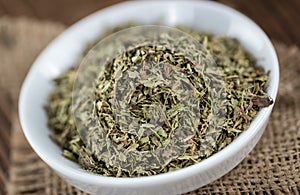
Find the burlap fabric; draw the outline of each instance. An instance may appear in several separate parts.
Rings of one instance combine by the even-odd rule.
[[[213,194],[217,193],[225,194],[229,193],[238,194],[300,194],[300,188],[300,72],[300,50],[296,47],[288,47],[282,44],[275,44],[279,56],[281,69],[280,89],[277,101],[268,126],[262,138],[253,151],[233,170],[226,175],[214,182],[204,187],[188,194]],[[32,150],[23,136],[19,123],[17,115],[17,99],[21,83],[28,69],[38,54],[47,44],[51,40],[61,32],[65,27],[56,23],[46,22],[42,22],[26,19],[21,19],[1,18],[0,21],[0,88],[1,93],[5,93],[12,97],[12,105],[2,107],[11,107],[13,111],[10,117],[12,125],[11,142],[10,147],[1,142],[0,150],[10,150],[9,179],[6,185],[8,193],[12,195],[21,194],[86,194],[63,182],[51,169],[49,169]]]

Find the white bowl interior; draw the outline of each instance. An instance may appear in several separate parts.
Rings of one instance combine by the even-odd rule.
[[[192,27],[197,29],[230,36],[237,38],[247,50],[251,52],[258,60],[259,65],[263,66],[267,70],[271,70],[268,92],[271,97],[275,99],[277,93],[279,76],[278,64],[276,55],[272,45],[269,40],[260,28],[250,20],[244,16],[230,8],[213,2],[205,1],[137,1],[133,2],[128,2],[113,6],[91,15],[77,23],[62,34],[49,45],[41,54],[33,65],[22,87],[19,103],[19,111],[21,123],[25,134],[32,147],[42,159],[70,182],[82,189],[92,192],[96,192],[93,187],[85,187],[81,184],[88,183],[100,186],[108,186],[114,189],[125,187],[134,189],[138,184],[140,188],[147,186],[153,186],[161,184],[171,185],[172,181],[177,181],[195,174],[205,174],[204,170],[215,166],[224,159],[234,156],[238,151],[237,147],[244,147],[256,136],[260,137],[263,128],[266,123],[273,106],[271,106],[262,110],[252,123],[249,129],[238,137],[234,142],[218,153],[196,165],[171,173],[163,174],[151,177],[124,179],[109,178],[90,174],[83,170],[81,170],[77,164],[66,159],[62,155],[61,149],[48,137],[50,132],[47,126],[47,117],[43,107],[47,104],[47,97],[53,88],[52,79],[62,72],[73,65],[84,48],[87,42],[91,41],[107,28],[125,22],[131,21],[143,24],[154,24],[158,23],[168,25],[175,25],[180,24]],[[232,167],[228,170],[220,171],[208,176],[201,181],[198,186],[204,185],[229,171]],[[233,166],[239,162],[246,154],[238,156]],[[187,186],[182,192],[195,188],[195,186]],[[255,145],[255,141],[251,144],[251,148]],[[247,153],[252,149],[249,149],[243,153]]]

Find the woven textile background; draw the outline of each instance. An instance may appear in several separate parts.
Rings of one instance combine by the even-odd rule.
[[[9,194],[13,195],[20,194],[84,194],[84,193],[67,184],[62,180],[46,165],[40,160],[38,156],[34,153],[24,137],[18,121],[17,104],[18,96],[21,84],[30,66],[41,50],[66,27],[56,23],[43,22],[21,18],[0,18],[0,91],[1,95],[5,94],[11,100],[5,102],[1,101],[0,111],[4,113],[8,113],[11,126],[11,131],[10,136],[2,136],[5,132],[0,132],[1,137],[6,137],[9,141],[0,142],[0,154],[5,154],[9,151],[10,157],[9,161],[6,155],[2,155],[0,162],[9,162],[8,166],[1,165],[0,174],[1,178],[6,184],[6,188]],[[240,194],[244,193],[273,194],[287,193],[300,194],[300,72],[300,50],[296,47],[288,47],[279,43],[275,43],[280,62],[281,73],[279,94],[268,126],[262,138],[255,148],[235,169],[216,181],[200,189],[188,194],[225,193],[234,193]]]

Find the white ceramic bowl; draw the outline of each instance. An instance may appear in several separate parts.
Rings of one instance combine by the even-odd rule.
[[[243,45],[247,49],[258,59],[258,64],[271,71],[267,92],[275,100],[278,88],[279,76],[279,68],[276,54],[270,41],[262,30],[252,21],[240,13],[226,6],[210,1],[143,1],[125,2],[102,10],[91,15],[80,21],[68,29],[57,38],[42,52],[33,65],[24,82],[19,99],[19,114],[23,130],[27,139],[37,154],[66,181],[84,191],[96,194],[138,194],[178,194],[193,190],[209,183],[224,175],[238,164],[253,148],[263,133],[273,106],[262,109],[250,125],[249,129],[244,132],[235,140],[221,151],[195,165],[176,171],[154,176],[135,178],[115,178],[92,174],[82,169],[75,163],[64,158],[61,150],[49,137],[49,130],[47,126],[47,117],[43,108],[47,101],[47,96],[53,88],[52,79],[73,65],[87,43],[95,38],[108,27],[114,26],[122,22],[132,21],[144,24],[154,24],[158,22],[167,25],[181,24],[202,30],[219,34],[223,34],[237,38]]]

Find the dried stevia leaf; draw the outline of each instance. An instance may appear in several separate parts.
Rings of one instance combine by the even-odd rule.
[[[55,87],[49,97],[46,109],[48,116],[48,123],[53,140],[59,144],[63,151],[64,156],[79,163],[86,170],[106,176],[125,177],[147,176],[177,170],[194,164],[206,158],[222,149],[232,142],[238,135],[248,128],[251,121],[256,115],[260,108],[266,107],[274,103],[266,92],[266,84],[270,73],[257,66],[255,58],[245,50],[236,39],[197,31],[184,27],[177,27],[193,36],[207,51],[207,55],[211,55],[215,61],[219,71],[216,75],[213,69],[209,70],[210,78],[205,80],[195,69],[193,63],[186,59],[183,53],[169,50],[164,45],[156,48],[141,46],[128,51],[113,61],[107,64],[104,72],[98,82],[96,89],[97,101],[94,105],[99,123],[105,130],[110,139],[120,148],[125,148],[127,153],[121,153],[118,157],[120,161],[125,162],[130,159],[127,155],[136,151],[149,151],[168,146],[176,129],[181,127],[195,125],[188,121],[180,122],[181,117],[198,117],[199,122],[195,136],[183,135],[186,146],[182,154],[175,159],[169,154],[163,154],[170,157],[164,165],[151,170],[139,169],[122,169],[105,162],[93,155],[80,137],[72,114],[71,103],[73,85],[76,78],[77,65],[57,77],[54,81]],[[175,74],[171,67],[165,66],[163,70],[151,67],[148,71],[152,74],[156,74],[158,79],[149,81],[145,80],[142,85],[136,88],[129,102],[128,112],[119,117],[119,122],[126,122],[129,116],[136,118],[128,129],[136,129],[139,123],[143,125],[138,131],[126,131],[119,126],[111,112],[113,108],[111,99],[115,82],[114,78],[119,78],[125,70],[137,63],[144,62],[151,59],[158,63],[163,63],[171,64],[187,76],[189,85],[198,101],[198,108],[201,112],[201,116],[195,116],[186,111],[186,105],[182,104],[181,95],[186,91],[178,86],[185,85],[185,80]],[[226,95],[225,99],[220,105],[220,115],[226,115],[222,119],[211,114],[211,108],[215,103],[211,96],[212,92],[219,96]],[[99,39],[87,46],[78,62],[79,63],[92,46],[107,35],[134,25],[130,24],[124,24],[103,34]],[[219,76],[223,78],[226,87],[225,91],[221,89],[212,89],[208,83]],[[174,77],[178,85],[172,89],[162,85],[163,81]],[[140,71],[132,69],[134,71],[127,71],[130,79],[141,79]],[[102,149],[106,147],[105,141],[98,140],[93,146],[101,154]],[[148,155],[135,157],[140,161],[144,159],[146,167]],[[98,74],[92,68],[88,74]],[[155,123],[160,125],[154,131]],[[93,125],[89,120],[86,125]],[[211,124],[215,124],[215,128],[211,128]],[[120,64],[128,65],[121,68]],[[155,163],[159,165],[159,158]],[[88,117],[83,113],[83,117]]]

